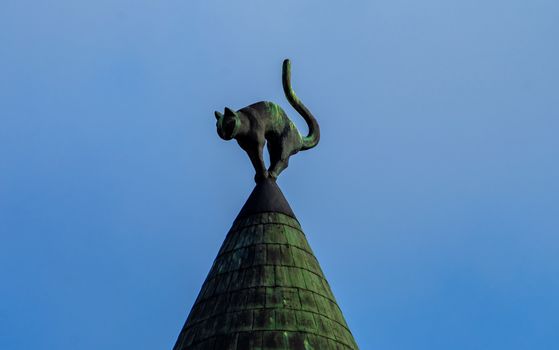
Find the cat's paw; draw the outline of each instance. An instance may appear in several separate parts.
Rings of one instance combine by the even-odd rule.
[[[255,174],[255,175],[254,179],[256,183],[258,183],[268,178],[269,176],[269,174],[267,170],[266,172],[259,174],[260,173]]]

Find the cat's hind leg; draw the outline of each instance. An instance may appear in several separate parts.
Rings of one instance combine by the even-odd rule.
[[[278,144],[277,140],[268,140],[267,146],[270,157],[270,166],[268,169],[269,176],[274,179],[278,177],[282,170],[288,166],[283,164],[282,158],[283,154],[282,155],[283,147]]]
[[[288,167],[290,154],[286,152],[285,147],[278,147],[277,152],[274,152],[272,157],[272,151],[270,154],[271,162],[270,167],[268,171],[269,172],[269,176],[275,179],[280,175],[280,173]]]
[[[273,149],[270,149],[270,142],[268,142],[270,153],[271,162],[270,167],[268,171],[270,177],[277,178],[283,170],[287,168],[289,164],[289,160],[290,156],[296,153],[300,150],[301,145],[301,141],[300,137],[298,133],[290,132],[292,133],[285,133],[282,138],[280,138],[279,142],[275,143]]]
[[[271,164],[269,171],[269,176],[275,179],[279,176],[281,172],[287,168],[289,163],[289,156],[288,156],[283,159],[278,159],[275,163]]]

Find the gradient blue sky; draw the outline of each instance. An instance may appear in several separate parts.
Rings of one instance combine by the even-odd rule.
[[[478,0],[280,1],[246,1],[2,0],[0,12],[0,349],[171,349],[228,228],[252,188],[252,168],[238,145],[220,140],[215,133],[213,111],[227,106],[237,109],[262,99],[280,103],[305,133],[305,124],[283,98],[280,79],[282,59],[292,58],[294,89],[321,122],[322,140],[318,148],[295,156],[279,182],[302,224],[361,349],[407,350],[412,349],[559,349],[559,3],[555,0]]]

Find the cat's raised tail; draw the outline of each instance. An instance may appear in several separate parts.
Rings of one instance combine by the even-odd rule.
[[[311,113],[299,99],[296,95],[291,86],[291,65],[289,59],[285,59],[283,63],[282,78],[283,90],[290,104],[305,120],[309,128],[309,132],[307,136],[303,138],[303,145],[301,150],[306,150],[315,147],[318,143],[320,139],[320,129],[317,121]]]

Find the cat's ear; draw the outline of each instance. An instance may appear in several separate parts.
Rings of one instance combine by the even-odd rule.
[[[217,111],[215,111],[214,114],[216,119],[218,120],[223,117],[223,114]]]
[[[235,112],[230,109],[227,107],[225,107],[225,115],[235,115]]]

